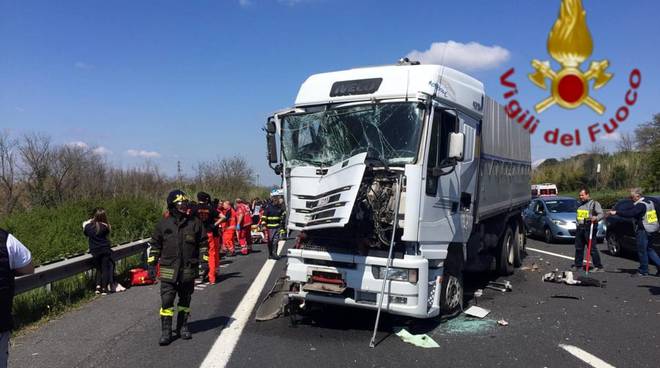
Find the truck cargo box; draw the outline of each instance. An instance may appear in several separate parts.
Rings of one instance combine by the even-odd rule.
[[[521,127],[517,122],[509,118],[502,106],[489,97],[486,96],[481,129],[481,147],[477,213],[476,217],[477,221],[485,219],[508,211],[513,208],[526,205],[530,200],[531,152],[529,132]]]

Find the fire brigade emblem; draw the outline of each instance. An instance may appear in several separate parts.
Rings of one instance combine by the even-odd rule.
[[[561,66],[560,70],[556,71],[551,68],[549,61],[540,61],[535,59],[531,62],[535,72],[528,74],[529,79],[537,86],[542,89],[547,90],[546,79],[550,79],[551,87],[551,96],[535,105],[535,110],[540,113],[555,104],[567,109],[574,109],[584,104],[599,114],[603,114],[606,107],[589,95],[589,82],[593,80],[593,89],[599,89],[610,81],[612,74],[605,71],[609,65],[609,60],[592,61],[587,71],[583,73],[579,66],[593,53],[593,42],[586,21],[586,12],[583,7],[581,0],[562,0],[559,15],[548,36],[547,47],[549,53]]]

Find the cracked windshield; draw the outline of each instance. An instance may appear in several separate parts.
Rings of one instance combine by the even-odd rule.
[[[410,163],[415,160],[421,129],[422,110],[418,108],[416,103],[391,103],[378,105],[365,105],[334,109],[320,112],[286,116],[282,123],[282,135],[284,155],[290,166],[312,165],[317,166],[330,166],[359,153],[369,152],[369,157],[394,165]]]

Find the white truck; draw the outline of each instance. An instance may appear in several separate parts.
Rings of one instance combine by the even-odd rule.
[[[302,84],[293,107],[279,112],[268,118],[266,128],[269,165],[282,177],[286,203],[288,229],[296,235],[296,243],[288,251],[286,274],[292,285],[289,296],[315,302],[370,309],[419,318],[428,318],[460,311],[463,301],[463,271],[497,270],[504,275],[511,274],[520,263],[525,241],[521,212],[530,201],[530,137],[519,125],[509,119],[501,106],[485,95],[483,84],[470,76],[441,65],[424,65],[404,59],[396,65],[353,69],[312,75]]]

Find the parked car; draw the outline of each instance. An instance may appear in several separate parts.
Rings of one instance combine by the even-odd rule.
[[[577,226],[576,214],[579,203],[575,198],[567,197],[551,196],[553,197],[540,197],[532,200],[527,208],[523,213],[523,217],[528,235],[533,235],[542,236],[547,243],[552,243],[558,240],[574,240]],[[598,224],[597,230],[597,240],[602,241],[605,237],[605,231],[606,227],[605,223],[602,219]]]
[[[605,220],[607,226],[606,237],[607,248],[611,255],[619,256],[623,253],[637,254],[636,236],[634,222],[633,218],[625,218],[618,216],[608,216]],[[624,199],[617,202],[613,209],[616,211],[633,208],[633,201],[629,199]],[[660,234],[654,237],[654,245],[656,252],[660,252]],[[659,201],[660,197],[652,197]]]

